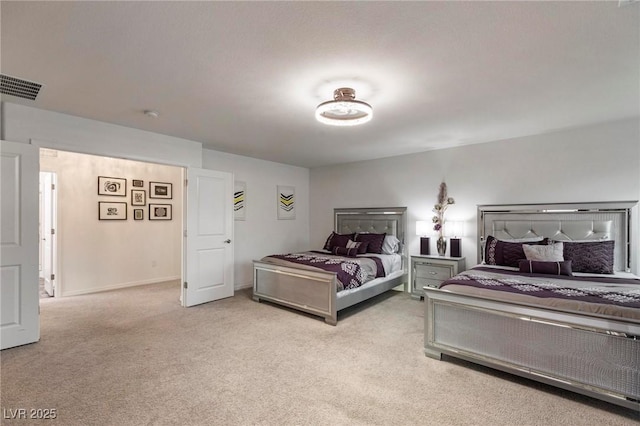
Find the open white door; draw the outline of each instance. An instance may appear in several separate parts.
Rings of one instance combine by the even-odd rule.
[[[39,149],[33,145],[0,141],[1,160],[0,167],[1,182],[0,189],[0,306],[0,350],[38,341],[40,332],[39,323],[38,231],[39,197]]]
[[[187,169],[186,214],[185,252],[182,302],[183,306],[191,306],[233,296],[234,292],[233,203],[233,176],[229,173],[190,168]]]
[[[56,199],[55,192],[57,175],[52,172],[40,172],[42,195],[41,199],[42,221],[41,235],[42,269],[44,284],[44,290],[51,296],[55,296],[55,284],[56,274],[55,270],[56,262]]]

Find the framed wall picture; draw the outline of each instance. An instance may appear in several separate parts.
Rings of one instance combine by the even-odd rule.
[[[99,220],[127,220],[127,202],[99,202]]]
[[[132,179],[132,186],[135,187],[144,187],[144,181],[142,180],[138,180],[134,179],[133,181]]]
[[[131,205],[136,206],[142,206],[146,205],[146,191],[144,190],[136,189],[132,189],[131,192]]]
[[[172,183],[150,182],[149,185],[149,198],[172,199]]]
[[[277,215],[278,220],[295,219],[295,187],[289,186],[282,186],[278,185],[277,188],[277,204],[278,206]]]
[[[126,179],[121,178],[98,176],[98,195],[121,196],[126,196]]]
[[[235,181],[234,190],[234,220],[246,220],[246,183],[241,181]]]
[[[135,209],[133,210],[134,214],[134,220],[143,220],[144,218],[144,209]]]
[[[148,220],[172,220],[172,204],[155,204],[149,203],[149,209]]]

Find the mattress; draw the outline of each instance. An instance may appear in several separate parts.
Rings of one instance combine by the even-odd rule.
[[[485,265],[478,265],[442,283],[440,287],[443,291],[452,292],[508,302],[537,306],[565,312],[584,314],[613,319],[620,319],[640,324],[640,277],[627,274],[597,275],[581,274],[573,277],[550,275],[520,273],[516,268],[500,267]]]
[[[333,272],[337,271],[338,279],[338,292],[356,289],[373,280],[381,280],[402,270],[402,257],[398,254],[385,255],[369,253],[355,257],[349,257],[334,255],[326,251],[306,251],[308,252],[292,253],[284,255],[272,255],[264,257],[261,261],[288,267],[309,270]]]

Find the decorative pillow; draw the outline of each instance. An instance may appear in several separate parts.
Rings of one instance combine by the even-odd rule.
[[[501,238],[497,240],[507,242],[514,243],[522,243],[533,244],[538,243],[544,240],[544,237],[526,237],[524,238],[517,238],[513,239]],[[481,244],[482,261],[487,264],[486,257],[486,247],[488,238],[482,241]],[[494,238],[496,237],[491,237]]]
[[[351,248],[336,246],[334,246],[332,250],[333,255],[337,255],[349,257],[355,257],[358,253],[358,248],[356,247]]]
[[[563,252],[563,242],[557,242],[547,245],[537,245],[523,244],[523,250],[527,260],[536,261],[542,261],[559,262],[564,261]]]
[[[485,253],[485,263],[491,265],[518,267],[518,261],[526,258],[524,251],[522,246],[526,244],[525,242],[512,242],[502,241],[490,235],[486,238]],[[537,242],[529,242],[530,245],[547,245],[549,240],[546,238]]]
[[[572,261],[546,261],[524,260],[519,260],[519,271],[522,272],[555,275],[562,275],[573,276],[572,271]]]
[[[382,249],[386,233],[379,234],[369,233],[358,233],[355,237],[355,241],[368,243],[366,250],[367,253],[371,253],[382,254]]]
[[[333,232],[327,239],[323,248],[328,251],[332,251],[333,247],[337,246],[342,247],[346,247],[347,242],[354,239],[356,233],[348,234],[340,234]]]
[[[572,266],[573,272],[595,273],[604,274],[614,274],[614,247],[615,243],[612,239],[607,241],[581,242],[564,242],[564,260],[572,260]]]
[[[394,254],[398,252],[400,247],[400,240],[393,235],[386,235],[382,247],[382,254]]]

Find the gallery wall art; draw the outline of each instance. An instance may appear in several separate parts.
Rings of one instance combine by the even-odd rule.
[[[99,220],[127,220],[127,202],[98,202],[99,210]]]
[[[121,178],[98,176],[98,195],[121,196],[126,196],[127,192],[126,191],[127,186],[126,183],[126,179]]]

